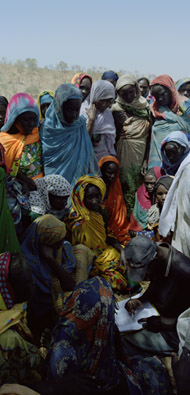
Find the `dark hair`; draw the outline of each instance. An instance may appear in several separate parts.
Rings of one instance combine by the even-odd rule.
[[[150,83],[149,79],[145,77],[140,77],[142,78],[138,78],[137,81],[138,83],[143,80],[145,80],[147,83],[149,87]]]

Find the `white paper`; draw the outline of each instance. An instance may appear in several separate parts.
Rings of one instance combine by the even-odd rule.
[[[151,304],[151,303],[147,302],[142,305],[142,307],[138,308],[133,315],[129,314],[127,310],[126,311],[125,306],[126,302],[131,298],[127,298],[127,299],[121,301],[116,304],[118,308],[115,313],[115,322],[120,332],[124,332],[129,331],[138,330],[142,329],[142,324],[137,321],[142,318],[146,318],[154,315],[158,316],[159,315],[157,311]],[[139,298],[142,294],[142,293],[139,294],[134,296],[130,299],[135,299]]]

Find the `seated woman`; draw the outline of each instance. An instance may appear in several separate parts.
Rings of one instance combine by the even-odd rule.
[[[135,77],[128,75],[123,75],[117,80],[116,89],[118,95],[115,104],[113,104],[111,109],[115,122],[117,134],[117,143],[116,147],[117,157],[120,163],[120,178],[125,201],[129,215],[134,207],[135,193],[142,182],[141,172],[141,168],[147,167],[147,162],[149,146],[150,129],[149,108],[146,99],[141,96],[139,86]]]
[[[7,101],[6,97],[2,96],[0,96],[0,127],[1,129],[4,124],[5,117],[8,104],[8,99]]]
[[[160,236],[158,230],[159,220],[162,209],[169,189],[173,181],[173,177],[165,175],[165,176],[160,177],[154,186],[154,190],[153,192],[155,204],[152,205],[147,214],[147,226],[149,230],[154,231],[154,236],[153,240],[158,241],[160,241]]]
[[[104,80],[111,82],[115,88],[118,79],[118,77],[119,79],[118,74],[111,70],[107,71],[105,71],[102,75],[101,79]]]
[[[54,174],[59,174],[66,178],[72,186],[76,183],[76,181],[80,176],[89,172],[94,173],[99,172],[97,162],[94,153],[92,144],[88,133],[86,129],[86,121],[83,117],[79,117],[79,115],[82,99],[82,94],[80,90],[71,84],[62,84],[57,89],[53,101],[47,111],[45,120],[40,129],[40,133],[42,144],[44,164],[44,169],[45,175]]]
[[[54,92],[50,90],[45,90],[41,92],[40,92],[39,96],[38,94],[37,102],[39,109],[40,119],[40,123],[42,123],[45,118],[45,115],[48,108],[52,101],[54,96]]]
[[[116,245],[117,250],[106,243],[106,237],[107,239],[103,218],[99,211],[101,202],[104,198],[106,191],[106,187],[104,181],[98,176],[95,177],[86,175],[80,178],[74,188],[72,194],[72,208],[67,221],[68,228],[72,233],[72,244],[75,245],[81,243],[90,248],[97,255],[90,273],[91,276],[100,275],[110,282],[114,290],[125,292],[127,289],[127,277],[125,268],[124,255],[123,250],[121,246]]]
[[[35,183],[38,190],[30,192],[29,199],[31,210],[30,215],[32,219],[34,219],[42,215],[47,214],[51,214],[55,215],[59,219],[63,219],[68,212],[68,208],[65,208],[68,199],[71,194],[72,189],[70,183],[63,177],[57,174],[45,176],[43,178],[35,180]]]
[[[42,332],[45,327],[52,327],[55,323],[57,316],[56,312],[58,313],[62,307],[63,301],[63,292],[71,291],[74,287],[74,285],[86,279],[90,270],[92,261],[94,254],[85,247],[80,245],[76,248],[72,248],[69,242],[65,240],[66,230],[65,224],[49,213],[36,219],[28,228],[25,233],[21,247],[26,259],[32,270],[32,273],[35,280],[37,289],[31,303],[31,327],[35,333],[38,341]],[[35,323],[38,322],[40,317],[40,322],[38,328]]]
[[[32,298],[34,291],[34,285],[30,268],[24,258],[16,254],[10,254],[8,251],[0,255],[0,280],[1,284],[0,293],[0,368],[0,385],[5,383],[18,382],[25,379],[27,375],[31,374],[31,370],[37,370],[39,366],[40,356],[37,348],[33,343],[32,335],[27,326],[26,315],[26,311],[27,307],[26,302]]]
[[[16,93],[11,99],[7,108],[5,123],[1,129],[0,138],[0,142],[3,146],[5,150],[5,162],[8,168],[12,168],[11,175],[16,176],[19,170],[20,170],[29,177],[34,178],[43,177],[41,153],[41,147],[38,130],[39,120],[39,109],[34,99],[26,93]]]
[[[122,192],[121,185],[119,177],[120,167],[119,161],[115,157],[111,156],[104,156],[99,162],[100,170],[101,168],[102,177],[106,185],[106,192],[104,200],[102,214],[103,212],[104,221],[108,228],[108,235],[111,242],[118,243],[122,245],[126,245],[130,239],[128,230],[129,224],[127,217],[127,211]]]
[[[175,83],[177,91],[182,95],[188,98],[190,98],[190,78],[185,78],[178,80],[176,84]]]
[[[189,139],[190,133],[190,120],[189,116],[190,112],[190,101],[187,97],[183,96],[177,92],[175,85],[171,77],[167,75],[161,75],[153,80],[150,86],[150,91],[152,96],[154,96],[155,100],[150,107],[152,113],[155,120],[152,129],[152,135],[150,151],[149,158],[149,168],[156,166],[161,166],[161,142],[172,132],[176,130],[180,130],[186,133]]]
[[[166,198],[159,222],[159,232],[161,236],[166,237],[170,236],[172,246],[174,247],[188,257],[190,257],[189,232],[190,232],[190,215],[189,217],[190,207],[190,152],[189,143],[184,132],[177,131],[171,133],[162,143],[162,147],[161,149],[164,168],[169,175],[175,175],[174,180]]]
[[[84,104],[84,107],[85,109],[85,106],[89,106],[90,102],[90,93],[92,85],[92,77],[86,74],[82,73],[77,73],[72,79],[71,83],[81,90],[82,94],[82,102],[81,111]]]
[[[98,160],[99,161],[103,156],[110,155],[116,155],[115,148],[114,148],[116,133],[114,121],[112,114],[109,107],[115,98],[115,91],[113,86],[110,82],[106,81],[99,80],[92,85],[92,89],[90,95],[90,108],[84,108],[82,113],[87,119],[87,129],[92,140],[94,147],[94,151]]]
[[[129,230],[130,236],[133,237],[140,233],[152,237],[153,233],[147,232],[147,219],[148,211],[153,204],[154,194],[153,196],[154,186],[156,182],[165,172],[159,167],[155,167],[148,170],[144,177],[144,182],[138,189],[135,196],[135,203],[133,211],[130,218]]]

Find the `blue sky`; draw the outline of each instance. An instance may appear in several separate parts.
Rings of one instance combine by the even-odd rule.
[[[18,59],[24,60],[28,57],[37,59],[39,66],[55,65],[64,60],[69,66],[78,64],[82,67],[103,67],[117,71],[122,69],[131,72],[137,71],[140,75],[158,74],[169,74],[176,80],[181,77],[190,76],[190,52],[189,48],[190,26],[189,18],[190,12],[190,0],[185,0],[181,3],[177,0],[138,0],[134,1],[124,0],[39,0],[10,0],[1,4],[1,28],[2,36],[0,57],[14,62]]]

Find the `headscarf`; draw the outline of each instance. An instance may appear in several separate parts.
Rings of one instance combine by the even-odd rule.
[[[6,198],[5,176],[5,171],[1,166],[0,168],[0,228],[1,232],[0,241],[0,253],[7,251],[11,253],[16,253],[16,252],[20,253],[20,246],[18,241],[12,217],[9,208]]]
[[[172,95],[172,101],[170,107],[170,108],[173,113],[177,113],[179,105],[177,91],[173,80],[170,76],[166,75],[160,75],[153,80],[150,85],[150,88],[154,86],[155,85],[161,85],[169,89]],[[155,118],[164,118],[165,120],[165,113],[163,112],[159,112],[158,109],[159,108],[158,105],[157,101],[155,100],[150,107],[152,111]]]
[[[54,92],[50,90],[45,90],[41,92],[40,92],[39,96],[38,94],[37,102],[39,110],[40,118],[41,120],[42,118],[41,109],[41,105],[45,103],[49,103],[49,105],[52,101],[54,96]]]
[[[118,75],[118,74],[111,70],[107,71],[105,71],[102,75],[101,79],[104,80],[112,80],[116,82],[117,82],[118,78],[119,78]]]
[[[161,146],[162,166],[165,171],[169,174],[174,176],[176,172],[182,162],[186,157],[189,154],[190,148],[188,140],[185,134],[181,131],[174,131],[176,132],[171,132],[162,142]],[[176,162],[172,164],[167,157],[164,151],[165,144],[170,142],[175,142],[182,146],[186,148],[185,149],[183,156]]]
[[[61,241],[65,237],[66,231],[66,225],[54,216],[50,214],[47,214],[36,219],[26,230],[23,241],[21,247],[26,259],[32,270],[32,274],[35,280],[37,286],[37,290],[35,296],[35,303],[34,300],[36,311],[36,313],[40,315],[48,311],[52,306],[52,278],[54,278],[54,272],[42,257],[40,257],[39,250],[39,244],[46,244],[50,246]],[[55,259],[60,266],[62,262],[62,247],[57,251],[55,251]],[[38,295],[39,301],[36,300]],[[60,289],[60,283],[59,286]]]
[[[100,170],[104,164],[108,162],[114,162],[118,167],[118,169],[116,177],[109,187],[108,198],[104,201],[104,205],[108,212],[108,223],[110,236],[117,238],[122,244],[127,244],[129,239],[128,232],[129,223],[127,219],[127,209],[124,200],[119,176],[120,172],[120,163],[115,157],[111,156],[104,156],[99,162]]]
[[[69,182],[63,177],[59,175],[49,175],[39,179],[35,180],[37,187],[37,191],[31,191],[29,199],[31,207],[31,210],[37,213],[42,215],[47,214],[53,214],[59,217],[63,210],[59,211],[52,208],[50,204],[49,197],[49,192],[55,196],[70,196],[71,192],[71,186]]]
[[[71,81],[71,84],[75,85],[78,88],[80,88],[80,85],[82,81],[84,78],[88,78],[90,81],[92,86],[92,77],[87,74],[82,73],[78,73],[76,74],[75,74]]]
[[[175,85],[176,85],[176,88],[178,92],[182,86],[187,83],[190,83],[190,78],[188,77],[184,77],[186,78],[183,78],[177,81]]]
[[[116,86],[116,90],[118,94],[118,96],[116,100],[116,104],[118,105],[117,111],[118,110],[120,106],[123,110],[131,110],[133,109],[137,111],[136,115],[141,114],[143,117],[143,114],[147,116],[147,102],[145,98],[141,96],[140,91],[140,89],[138,83],[136,79],[133,75],[122,75],[118,80]],[[135,87],[137,92],[135,97],[134,100],[130,103],[125,102],[119,95],[119,90],[126,85],[131,85]]]
[[[93,83],[90,95],[90,104],[94,103],[98,100],[113,99],[114,101],[115,95],[115,91],[113,85],[108,81],[99,80],[94,83]]]
[[[81,175],[89,172],[93,173],[98,171],[98,167],[93,150],[93,147],[88,133],[86,129],[86,121],[84,117],[80,117],[71,124],[66,123],[63,116],[62,107],[65,102],[70,99],[77,99],[82,101],[82,94],[80,90],[71,84],[62,84],[57,89],[53,101],[47,111],[45,120],[40,130],[40,133],[42,144],[44,163],[45,175],[54,174],[59,174],[66,178],[73,186],[76,181]]]
[[[72,240],[75,245],[77,240],[79,237],[80,242],[90,248],[96,250],[98,245],[102,249],[106,248],[106,236],[103,219],[101,215],[87,209],[84,204],[84,197],[85,189],[88,184],[92,184],[100,189],[102,200],[103,201],[106,191],[106,186],[102,178],[98,176],[94,176],[86,175],[87,176],[80,177],[76,185],[74,186],[71,199],[72,203],[72,209],[69,215],[68,222],[69,229],[72,231]],[[76,228],[81,227],[78,229]]]
[[[1,131],[8,132],[11,127],[14,123],[17,117],[21,114],[27,111],[34,112],[37,116],[36,128],[39,124],[39,111],[38,106],[34,99],[29,95],[25,93],[18,93],[14,95],[13,95],[8,105],[5,118],[5,123],[3,127],[2,126]]]
[[[154,186],[154,195],[156,195],[157,190],[160,185],[164,186],[166,189],[168,191],[174,179],[174,177],[166,175],[165,175],[161,177],[157,180],[157,181]]]

